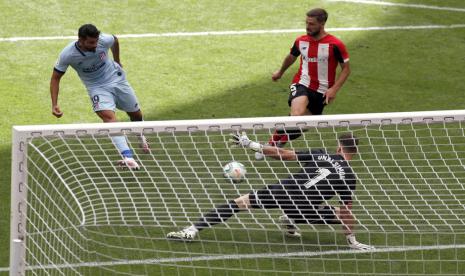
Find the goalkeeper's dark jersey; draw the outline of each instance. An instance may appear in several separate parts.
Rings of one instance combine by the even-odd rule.
[[[318,205],[338,194],[341,201],[346,204],[352,201],[352,195],[356,185],[356,176],[351,168],[341,155],[337,154],[329,154],[323,149],[315,149],[310,151],[302,151],[296,152],[298,162],[301,164],[302,170],[291,175],[286,179],[281,180],[280,183],[284,186],[286,190],[291,189],[296,189],[297,187],[292,187],[297,184],[298,190],[302,190],[312,205]]]
[[[284,186],[286,190],[298,190],[303,191],[311,205],[318,205],[338,194],[341,201],[346,204],[352,201],[352,195],[355,188],[356,180],[356,176],[351,168],[341,155],[335,154],[329,154],[323,149],[315,149],[310,151],[302,151],[296,152],[298,161],[301,165],[302,169],[298,172],[291,175],[287,179],[280,180],[280,184]]]
[[[279,208],[283,210],[286,215],[296,223],[330,223],[335,220],[335,215],[332,208],[328,208],[323,203],[337,195],[342,203],[346,205],[352,201],[352,197],[356,182],[355,174],[348,164],[341,155],[329,154],[323,149],[316,150],[296,152],[298,161],[301,165],[302,169],[298,172],[291,175],[275,184],[268,185],[262,189],[252,191],[249,195],[252,208],[261,208],[268,209]]]
[[[296,200],[303,200],[302,195],[304,195],[306,200],[311,205],[316,206],[333,197],[338,195],[343,204],[347,204],[352,201],[352,197],[356,184],[356,176],[351,168],[341,155],[335,154],[329,154],[323,149],[315,149],[310,151],[309,150],[296,152],[298,161],[301,165],[302,169],[300,171],[289,176],[285,179],[280,180],[280,183],[288,193],[290,197]]]

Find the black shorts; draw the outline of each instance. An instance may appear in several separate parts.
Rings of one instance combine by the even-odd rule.
[[[290,84],[290,92],[288,100],[288,105],[291,106],[292,100],[297,97],[302,96],[307,96],[309,103],[306,108],[311,112],[312,115],[321,115],[326,104],[324,103],[325,97],[324,99],[324,94],[311,90],[305,86],[297,83]]]
[[[308,199],[308,195],[305,195],[302,189],[297,185],[274,184],[266,186],[264,189],[257,190],[250,193],[249,197],[252,208],[257,209],[282,209],[285,214],[297,224],[335,224],[339,223],[332,206],[322,205],[313,205]]]

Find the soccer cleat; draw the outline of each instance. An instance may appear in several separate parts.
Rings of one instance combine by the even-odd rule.
[[[140,167],[136,161],[133,158],[125,157],[123,159],[118,161],[118,165],[121,167],[126,168],[133,170],[139,170],[140,168]]]
[[[196,233],[195,231],[191,231],[187,229],[184,229],[180,231],[169,232],[166,237],[168,238],[166,239],[178,240],[187,241],[191,241],[195,239]]]
[[[143,152],[146,153],[150,153],[150,147],[148,142],[146,138],[142,133],[140,136],[140,146]]]
[[[283,215],[279,217],[279,221],[282,228],[286,236],[294,238],[300,238],[301,236],[300,230],[298,228],[287,216],[288,215]]]

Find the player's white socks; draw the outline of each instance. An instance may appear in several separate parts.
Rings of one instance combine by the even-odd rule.
[[[113,143],[123,157],[121,161],[120,159],[118,162],[118,166],[128,168],[132,170],[137,170],[141,169],[137,162],[133,159],[133,153],[131,149],[130,149],[125,136],[112,136],[111,139]]]
[[[125,136],[112,136],[111,139],[113,143],[123,157],[128,158],[132,158],[133,154],[131,149],[129,147]]]

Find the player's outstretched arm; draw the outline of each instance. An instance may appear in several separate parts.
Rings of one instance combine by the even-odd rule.
[[[295,151],[291,150],[284,149],[272,146],[266,145],[265,146],[257,142],[250,140],[247,136],[245,132],[242,132],[242,134],[237,133],[232,135],[230,142],[235,145],[240,147],[249,148],[256,152],[260,152],[267,156],[277,159],[284,160],[297,160],[297,157]]]
[[[354,232],[353,233],[354,226],[356,222],[355,218],[352,213],[351,208],[352,210],[352,203],[346,204],[348,205],[343,204],[340,206],[339,213],[339,217],[341,221],[343,229],[343,231],[346,237],[346,240],[350,248],[358,250],[370,250],[374,249],[374,247],[370,245],[364,244],[357,241]]]
[[[52,113],[55,117],[60,118],[63,114],[58,104],[59,85],[60,83],[61,78],[63,75],[63,73],[57,72],[55,69],[52,74],[51,80],[50,83],[50,89],[52,105]]]

